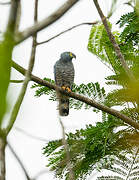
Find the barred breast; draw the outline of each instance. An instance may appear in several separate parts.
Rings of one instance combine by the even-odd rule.
[[[54,73],[56,85],[61,86],[66,86],[71,87],[73,82],[74,82],[74,67],[72,61],[64,63],[64,62],[57,61],[54,67]]]

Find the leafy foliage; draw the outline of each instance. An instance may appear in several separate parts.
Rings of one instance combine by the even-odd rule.
[[[49,157],[49,162],[48,166],[55,172],[56,177],[61,178],[69,179],[69,165],[75,173],[75,179],[86,179],[87,175],[90,175],[94,169],[100,170],[107,169],[117,174],[113,176],[102,176],[97,179],[119,179],[124,180],[130,178],[131,180],[135,180],[138,176],[138,163],[134,157],[135,153],[134,152],[138,146],[139,139],[139,135],[137,131],[118,119],[102,111],[102,122],[95,123],[97,126],[87,125],[85,129],[76,130],[76,133],[70,133],[66,135],[67,142],[70,156],[70,162],[68,165],[66,158],[67,155],[63,146],[62,140],[50,141],[44,149],[44,154]],[[92,83],[77,85],[73,84],[73,92],[81,94],[97,100],[98,101],[103,104],[110,107],[116,106],[120,106],[122,114],[125,114],[133,119],[137,122],[139,121],[139,94],[138,96],[139,88],[138,82],[139,78],[139,67],[138,44],[139,33],[138,26],[138,21],[136,12],[131,12],[121,17],[117,24],[119,24],[123,29],[122,33],[117,32],[113,32],[115,39],[118,44],[128,66],[137,80],[137,82],[131,82],[124,70],[107,35],[105,28],[101,23],[92,27],[89,38],[88,45],[88,50],[95,55],[108,67],[113,71],[113,75],[106,77],[107,85],[116,85],[116,89],[106,94],[104,88],[100,88],[99,83]],[[35,88],[38,88],[36,92],[36,97],[45,94],[50,95],[50,99],[56,101],[56,96],[54,91],[47,88],[42,87],[38,85],[34,85]],[[91,107],[85,105],[81,102],[71,99],[70,104],[71,108],[80,109],[83,107],[86,109]],[[109,23],[108,23],[110,28],[113,26]],[[132,154],[132,158],[128,157]],[[54,82],[48,79],[45,79],[49,81]]]
[[[108,37],[105,29],[103,25],[102,24],[98,24],[98,25],[92,27],[88,43],[88,50],[100,58],[101,61],[109,67],[111,67],[114,73],[114,74],[106,78],[107,81],[106,84],[111,85],[120,85],[120,90],[119,88],[112,92],[109,93],[107,97],[106,104],[112,107],[112,106],[117,105],[125,105],[125,103],[133,103],[138,104],[139,102],[139,98],[138,94],[139,90],[139,85],[135,82],[131,82],[122,67],[119,60],[118,60],[112,45]],[[130,69],[133,73],[137,80],[138,78],[139,80],[139,58],[138,54],[139,28],[139,24],[137,16],[135,12],[131,12],[122,16],[118,22],[119,26],[121,27],[125,27],[122,32],[121,34],[117,32],[113,32],[114,38],[115,36],[116,41],[119,45],[121,51]]]
[[[133,180],[137,180],[138,178],[138,167],[139,169],[138,165],[139,161],[138,162],[139,156],[139,148],[137,148],[136,147],[135,152],[132,156],[128,154],[128,155],[125,156],[124,161],[122,161],[124,160],[120,158],[116,159],[118,158],[113,159],[113,164],[107,168],[106,166],[106,169],[111,171],[115,173],[115,174],[119,174],[116,176],[102,176],[97,178],[97,180],[103,180],[107,179],[109,180],[116,179],[121,180],[119,179],[123,180],[128,179]]]
[[[56,101],[56,94],[54,90],[47,87],[45,87],[39,84],[34,83],[31,88],[37,88],[37,90],[35,92],[35,96],[38,97],[42,96],[43,95],[50,95],[50,96],[49,100]],[[43,80],[47,81],[53,84],[55,83],[54,80],[52,80],[48,78],[44,78]]]
[[[136,13],[137,12],[132,12],[128,13],[122,16],[121,17],[119,21],[116,23],[120,25],[120,27],[125,27],[121,34],[120,35],[121,38],[124,42],[129,44],[130,46],[133,45],[133,46],[138,45],[139,39],[139,24],[138,17]]]
[[[105,29],[103,24],[96,24],[98,25],[92,26],[91,32],[89,37],[88,46],[88,50],[92,53],[96,55],[96,56],[100,58],[101,61],[110,68],[112,67],[109,66],[112,66],[113,67],[115,64],[116,55],[112,45],[107,35],[107,33]],[[118,42],[118,32],[115,32],[115,36]],[[118,71],[119,64],[117,64],[117,69]],[[110,27],[112,26],[110,25],[109,25]]]
[[[105,168],[110,169],[111,165],[117,156],[124,161],[125,159],[124,154],[132,152],[133,145],[136,146],[138,145],[130,141],[135,138],[136,135],[139,140],[139,136],[132,128],[126,129],[116,132],[115,129],[120,126],[124,126],[123,122],[108,114],[107,121],[100,123],[99,121],[96,125],[97,126],[87,125],[85,129],[77,130],[76,133],[69,133],[67,136],[67,143],[69,144],[70,158],[70,164],[75,174],[76,179],[85,179],[87,175],[91,173],[95,169],[102,170],[100,169]],[[50,156],[48,165],[51,169],[55,171],[56,177],[61,178],[66,177],[68,180],[68,173],[64,173],[68,170],[67,162],[65,160],[66,154],[61,141],[55,141],[49,142],[47,146],[44,149],[44,154]],[[55,151],[55,149],[60,147],[60,151]]]

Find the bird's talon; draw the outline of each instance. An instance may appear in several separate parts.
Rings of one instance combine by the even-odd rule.
[[[68,87],[62,86],[61,88],[64,90],[68,91],[66,92],[71,92],[71,89]]]
[[[71,92],[71,89],[68,87],[65,89],[69,92]]]
[[[60,87],[64,90],[66,90],[66,87],[64,86]]]

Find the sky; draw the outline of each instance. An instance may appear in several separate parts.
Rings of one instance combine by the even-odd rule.
[[[13,128],[8,137],[8,140],[22,161],[31,177],[36,176],[38,172],[44,170],[48,172],[40,176],[39,180],[55,180],[53,173],[48,171],[46,167],[47,161],[46,157],[42,153],[42,149],[47,143],[43,141],[39,141],[28,136],[21,131],[17,130],[18,127],[35,136],[50,140],[58,139],[62,137],[61,127],[58,120],[57,106],[57,102],[53,102],[49,101],[47,96],[42,96],[39,98],[34,97],[35,91],[30,88],[34,82],[30,82],[24,100],[22,104],[16,121]],[[33,70],[33,74],[41,78],[47,77],[48,78],[54,79],[53,70],[54,63],[59,59],[60,54],[65,51],[72,51],[76,56],[76,60],[72,60],[75,68],[75,82],[76,84],[92,82],[98,82],[107,89],[105,85],[105,77],[113,73],[108,68],[101,63],[99,59],[90,53],[87,49],[87,44],[91,26],[84,25],[70,31],[53,40],[48,43],[40,45],[37,48],[35,66]],[[74,25],[85,22],[93,22],[100,19],[92,0],[81,0],[59,20],[52,25],[39,32],[37,40],[40,42],[46,40],[64,30],[73,26]],[[101,120],[100,116],[89,110],[82,110],[78,111],[71,109],[68,117],[61,118],[67,132],[75,132],[76,129],[85,128],[86,124],[91,124],[95,125],[96,122]],[[28,67],[28,63],[30,56],[32,39],[29,38],[14,48],[13,55],[13,60],[22,66],[26,68]],[[6,180],[15,179],[25,180],[25,178],[19,165],[13,156],[8,147],[6,149],[6,161],[7,175]],[[21,31],[32,25],[33,25],[33,18],[34,0],[22,0],[22,12],[20,28]],[[39,0],[38,20],[41,20],[48,16],[58,8],[65,0],[58,1],[54,0]],[[10,84],[8,95],[10,102],[8,111],[5,117],[5,123],[9,119],[12,108],[17,98],[21,88],[21,84]],[[131,10],[128,6],[122,5],[126,0],[120,1],[118,3],[118,8],[114,15],[110,20],[115,24],[121,15]],[[3,6],[0,5],[0,31],[4,31],[8,17],[9,5]],[[110,7],[110,0],[98,0],[99,3],[105,15],[106,15]],[[21,74],[14,70],[12,70],[11,79],[21,79],[25,78]],[[96,179],[97,172],[89,179]],[[118,26],[114,25],[114,30],[118,29]]]

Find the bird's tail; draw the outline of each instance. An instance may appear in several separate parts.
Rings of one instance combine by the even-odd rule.
[[[59,98],[59,108],[58,106],[59,111],[59,115],[62,116],[67,116],[69,113],[69,97],[65,96],[63,96]]]

